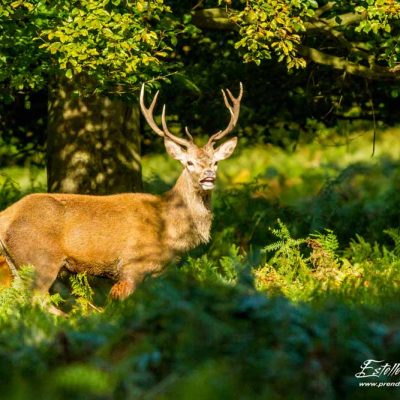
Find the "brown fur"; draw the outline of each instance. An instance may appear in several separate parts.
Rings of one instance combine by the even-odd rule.
[[[105,275],[117,281],[111,292],[112,297],[123,298],[132,293],[138,283],[148,274],[156,274],[162,271],[165,265],[183,252],[209,240],[212,215],[210,208],[210,195],[194,187],[190,174],[185,169],[173,189],[160,196],[132,193],[107,196],[99,196],[64,194],[33,194],[27,196],[0,213],[0,237],[14,265],[18,268],[23,265],[33,265],[36,270],[36,289],[47,292],[63,266],[73,272],[84,272],[94,275]],[[6,261],[2,258],[2,267]]]
[[[6,288],[11,286],[13,276],[12,275],[10,269],[6,260],[5,257],[0,256],[0,288]]]

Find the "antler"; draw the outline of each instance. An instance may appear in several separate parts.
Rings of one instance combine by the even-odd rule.
[[[235,128],[239,116],[240,108],[240,104],[243,93],[243,86],[240,81],[240,91],[238,97],[236,98],[233,96],[229,89],[226,89],[226,92],[222,89],[221,90],[224,100],[225,105],[228,109],[231,115],[230,121],[226,129],[219,131],[211,136],[208,141],[207,145],[212,146],[214,142],[221,139],[229,133]],[[227,93],[229,97],[233,104],[233,105],[230,104],[227,98],[226,94]]]
[[[191,137],[191,141],[184,139],[180,138],[172,134],[169,130],[166,123],[166,105],[163,106],[162,115],[162,125],[163,129],[161,130],[155,122],[153,116],[153,111],[156,104],[159,93],[159,91],[157,91],[148,109],[144,103],[144,83],[141,88],[140,97],[140,104],[142,112],[147,122],[152,129],[156,133],[162,137],[167,137],[176,143],[183,146],[188,147],[192,145],[193,141]]]

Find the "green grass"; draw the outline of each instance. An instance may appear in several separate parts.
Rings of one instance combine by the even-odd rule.
[[[28,192],[32,190],[32,188],[41,188],[41,190],[45,191],[46,185],[46,175],[45,170],[40,169],[36,168],[26,168],[15,166],[11,167],[7,167],[0,170],[0,182],[4,182],[5,179],[8,178],[12,179],[16,184],[19,189],[23,192]]]
[[[93,280],[82,276],[71,278],[71,292],[59,306],[68,312],[68,319],[50,316],[42,302],[60,302],[59,296],[33,301],[29,288],[33,273],[27,268],[13,287],[0,292],[0,376],[3,396],[8,399],[50,398],[55,399],[234,399],[396,398],[398,388],[360,388],[354,375],[366,359],[384,360],[391,365],[400,361],[400,308],[399,301],[400,269],[400,152],[399,131],[394,129],[379,133],[375,157],[371,157],[371,132],[357,134],[343,146],[328,146],[335,138],[326,139],[326,143],[299,144],[295,153],[272,147],[240,148],[236,156],[220,165],[219,185],[214,197],[215,218],[211,243],[188,254],[162,277],[147,280],[130,299],[121,303],[109,303]],[[159,193],[171,185],[179,173],[179,164],[162,155],[144,157],[143,164],[146,190]],[[21,189],[3,177],[1,193],[4,205],[32,188],[26,171],[15,169],[8,171]],[[368,381],[383,382],[398,381],[394,378],[380,377]],[[39,174],[33,189],[43,184],[43,174]]]

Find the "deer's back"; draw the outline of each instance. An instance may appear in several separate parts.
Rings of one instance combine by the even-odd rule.
[[[27,252],[36,251],[43,245],[57,249],[64,254],[66,258],[80,262],[111,262],[118,257],[122,258],[135,257],[140,258],[152,256],[161,257],[162,240],[164,227],[163,214],[163,203],[160,197],[147,194],[123,194],[107,196],[95,196],[60,194],[32,194],[22,199],[7,209],[0,213],[0,236],[14,253],[19,252],[18,248],[23,247]]]

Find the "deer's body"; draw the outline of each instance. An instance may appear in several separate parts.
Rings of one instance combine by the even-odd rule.
[[[118,282],[113,291],[114,297],[125,297],[125,291],[134,290],[133,286],[147,275],[161,272],[163,268],[181,254],[209,240],[212,216],[210,208],[210,195],[196,191],[191,186],[191,182],[184,170],[173,189],[160,196],[130,193],[106,196],[99,196],[64,194],[33,194],[27,196],[0,213],[0,238],[4,244],[12,261],[17,268],[23,265],[34,265],[37,273],[37,289],[44,291],[48,290],[62,267],[66,268],[72,272],[85,272],[89,274],[109,276]]]
[[[213,135],[205,147],[200,148],[195,145],[189,133],[190,141],[176,137],[169,132],[165,120],[165,108],[163,112],[163,130],[159,130],[152,117],[156,96],[148,110],[143,103],[144,90],[142,89],[140,101],[143,113],[153,130],[163,138],[168,153],[183,164],[184,169],[173,188],[162,195],[140,194],[132,193],[104,196],[61,194],[33,194],[27,196],[0,213],[0,250],[14,274],[22,265],[33,265],[36,272],[35,288],[40,291],[48,291],[62,267],[74,272],[85,272],[89,274],[107,276],[117,281],[110,292],[114,298],[124,298],[130,294],[146,275],[160,273],[167,264],[183,253],[209,240],[212,219],[211,206],[211,194],[216,176],[217,162],[230,156],[238,142],[235,137],[217,148],[213,148],[214,141],[220,139],[233,129],[237,120],[242,89],[237,100],[227,91],[235,106],[230,106],[224,93],[224,100],[231,114],[231,120],[228,128]]]

